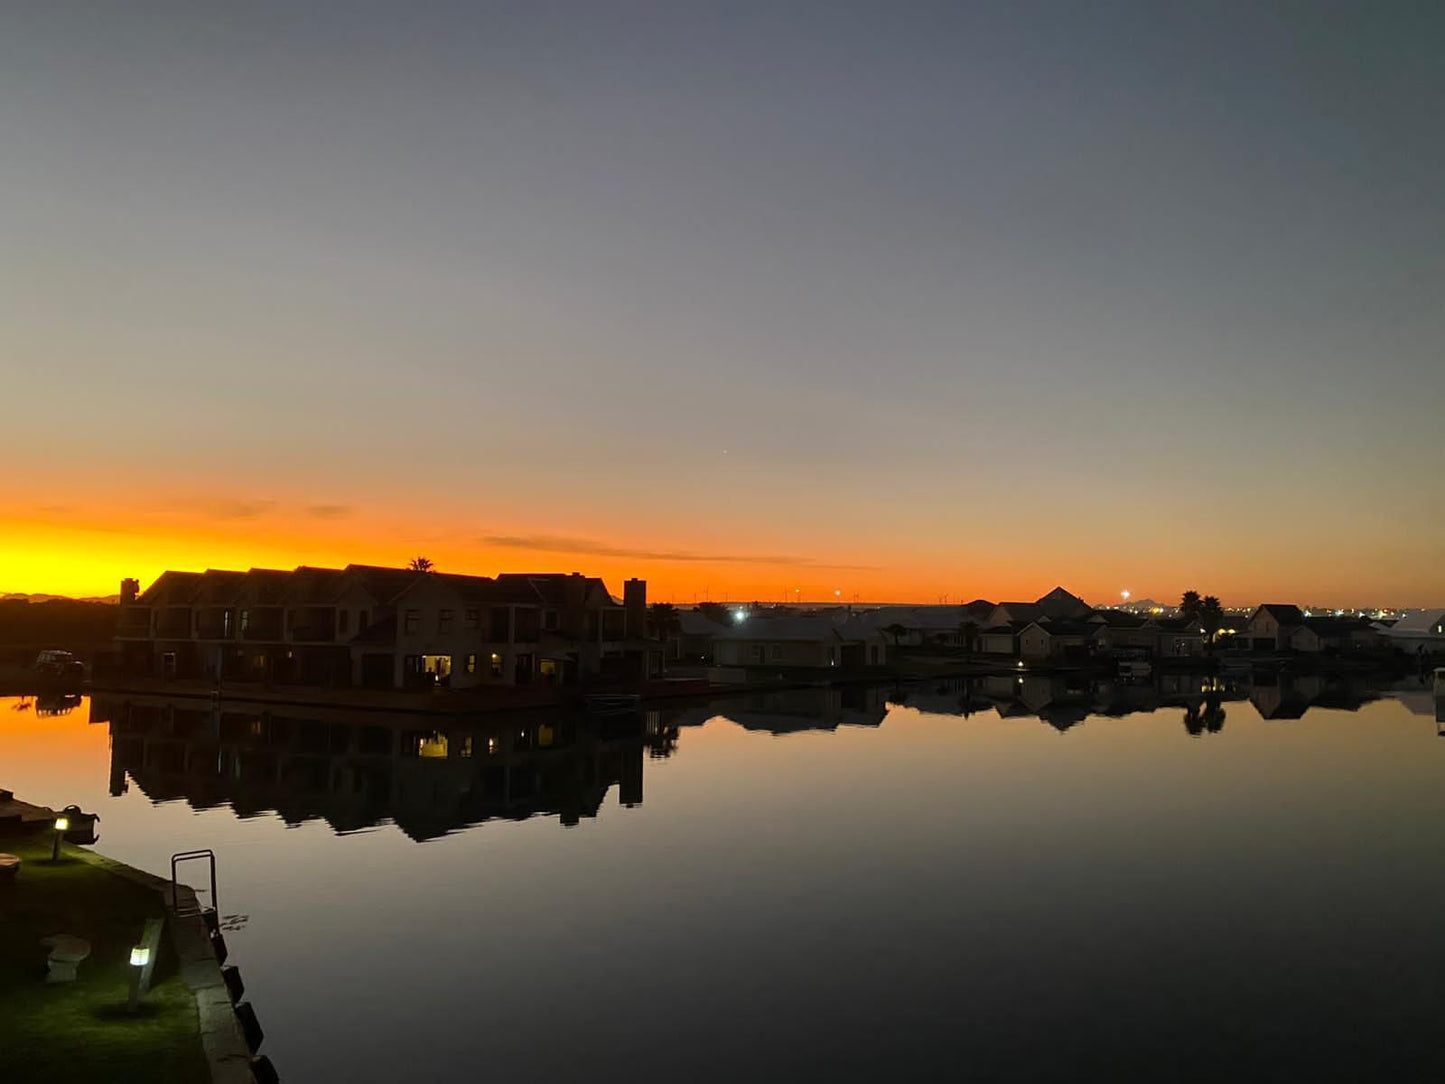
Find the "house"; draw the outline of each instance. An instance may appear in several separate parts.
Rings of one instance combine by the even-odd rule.
[[[1401,618],[1391,626],[1380,630],[1384,642],[1411,655],[1427,655],[1445,653],[1445,609],[1430,609],[1411,613]]]
[[[992,628],[1004,625],[1011,625],[1017,622],[1026,623],[1040,620],[1049,617],[1038,602],[1001,602],[994,608],[987,621],[987,626]]]
[[[713,661],[715,638],[725,626],[721,620],[717,620],[702,611],[694,609],[679,611],[675,614],[676,626],[667,634],[668,658],[673,661],[697,665],[710,665]]]
[[[1302,624],[1292,630],[1289,639],[1290,650],[1313,653],[1324,652],[1339,653],[1366,648],[1379,642],[1380,636],[1367,619],[1338,616],[1309,616],[1303,618]]]
[[[1095,630],[1080,622],[1055,621],[1029,622],[1018,634],[1017,641],[1019,658],[1026,660],[1038,660],[1061,657],[1067,655],[1082,656],[1087,654]]]
[[[980,631],[977,640],[977,651],[983,654],[1015,657],[1018,646],[1016,628],[1011,624],[1005,622],[993,625]]]
[[[901,646],[935,646],[968,647],[972,645],[979,629],[989,618],[994,608],[992,603],[982,599],[963,605],[888,606],[845,616],[845,621],[855,628],[868,628],[885,634],[891,643]]]
[[[822,669],[878,666],[886,664],[888,642],[881,632],[862,625],[852,627],[845,621],[841,626],[828,616],[792,616],[772,618],[750,615],[730,626],[720,629],[714,641],[714,663],[719,667],[755,667],[759,666]]]
[[[340,570],[305,566],[292,570],[166,572],[143,594],[124,586],[117,639],[123,673],[163,678],[314,686],[399,688],[572,683],[590,679],[647,677],[662,672],[662,647],[645,642],[646,582],[629,579],[619,603],[597,578],[557,573],[487,577],[353,565]]]
[[[1093,608],[1077,596],[1058,586],[1037,600],[1036,604],[1045,615],[1052,619],[1061,620],[1075,620],[1088,618],[1093,612]]]
[[[1244,644],[1255,651],[1285,650],[1289,648],[1289,639],[1294,630],[1303,624],[1305,614],[1297,607],[1290,604],[1260,604],[1239,632]]]

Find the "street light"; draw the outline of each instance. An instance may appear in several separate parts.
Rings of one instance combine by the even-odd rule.
[[[54,832],[52,856],[51,859],[52,863],[57,862],[59,858],[60,843],[63,833],[69,829],[69,818],[61,816],[57,818],[54,823]]]
[[[129,962],[132,969],[128,1003],[128,1011],[135,1012],[138,1008],[142,997],[146,991],[149,965],[151,958],[151,950],[147,945],[134,946],[130,951]]]

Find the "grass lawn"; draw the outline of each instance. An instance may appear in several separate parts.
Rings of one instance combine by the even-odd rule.
[[[168,930],[163,936],[151,989],[140,1012],[132,1016],[126,1010],[130,979],[129,950],[140,938],[146,919],[164,913],[159,895],[72,857],[77,850],[63,845],[60,864],[50,865],[51,833],[0,837],[0,851],[19,855],[24,863],[14,883],[0,885],[0,1081],[51,1082],[207,1082],[210,1077],[202,1050],[194,998],[179,976]],[[92,949],[72,984],[45,984],[47,948],[40,940],[54,933],[67,933],[89,940]]]

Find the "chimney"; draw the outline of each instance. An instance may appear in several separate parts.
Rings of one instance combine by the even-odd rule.
[[[645,638],[647,629],[647,621],[646,580],[633,578],[625,581],[623,601],[626,613],[627,631],[629,638]]]
[[[119,603],[123,606],[136,602],[139,592],[139,581],[134,578],[126,578],[121,581],[119,597]]]

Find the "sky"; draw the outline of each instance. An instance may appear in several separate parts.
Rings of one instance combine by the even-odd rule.
[[[0,590],[109,595],[126,574],[148,581],[163,569],[401,562],[422,553],[450,572],[550,570],[648,578],[653,599],[849,598],[928,601],[1033,597],[1059,583],[1094,601],[1201,590],[1232,604],[1445,605],[1445,305],[1444,8],[1406,3],[545,3],[54,3],[15,6],[0,25]]]

